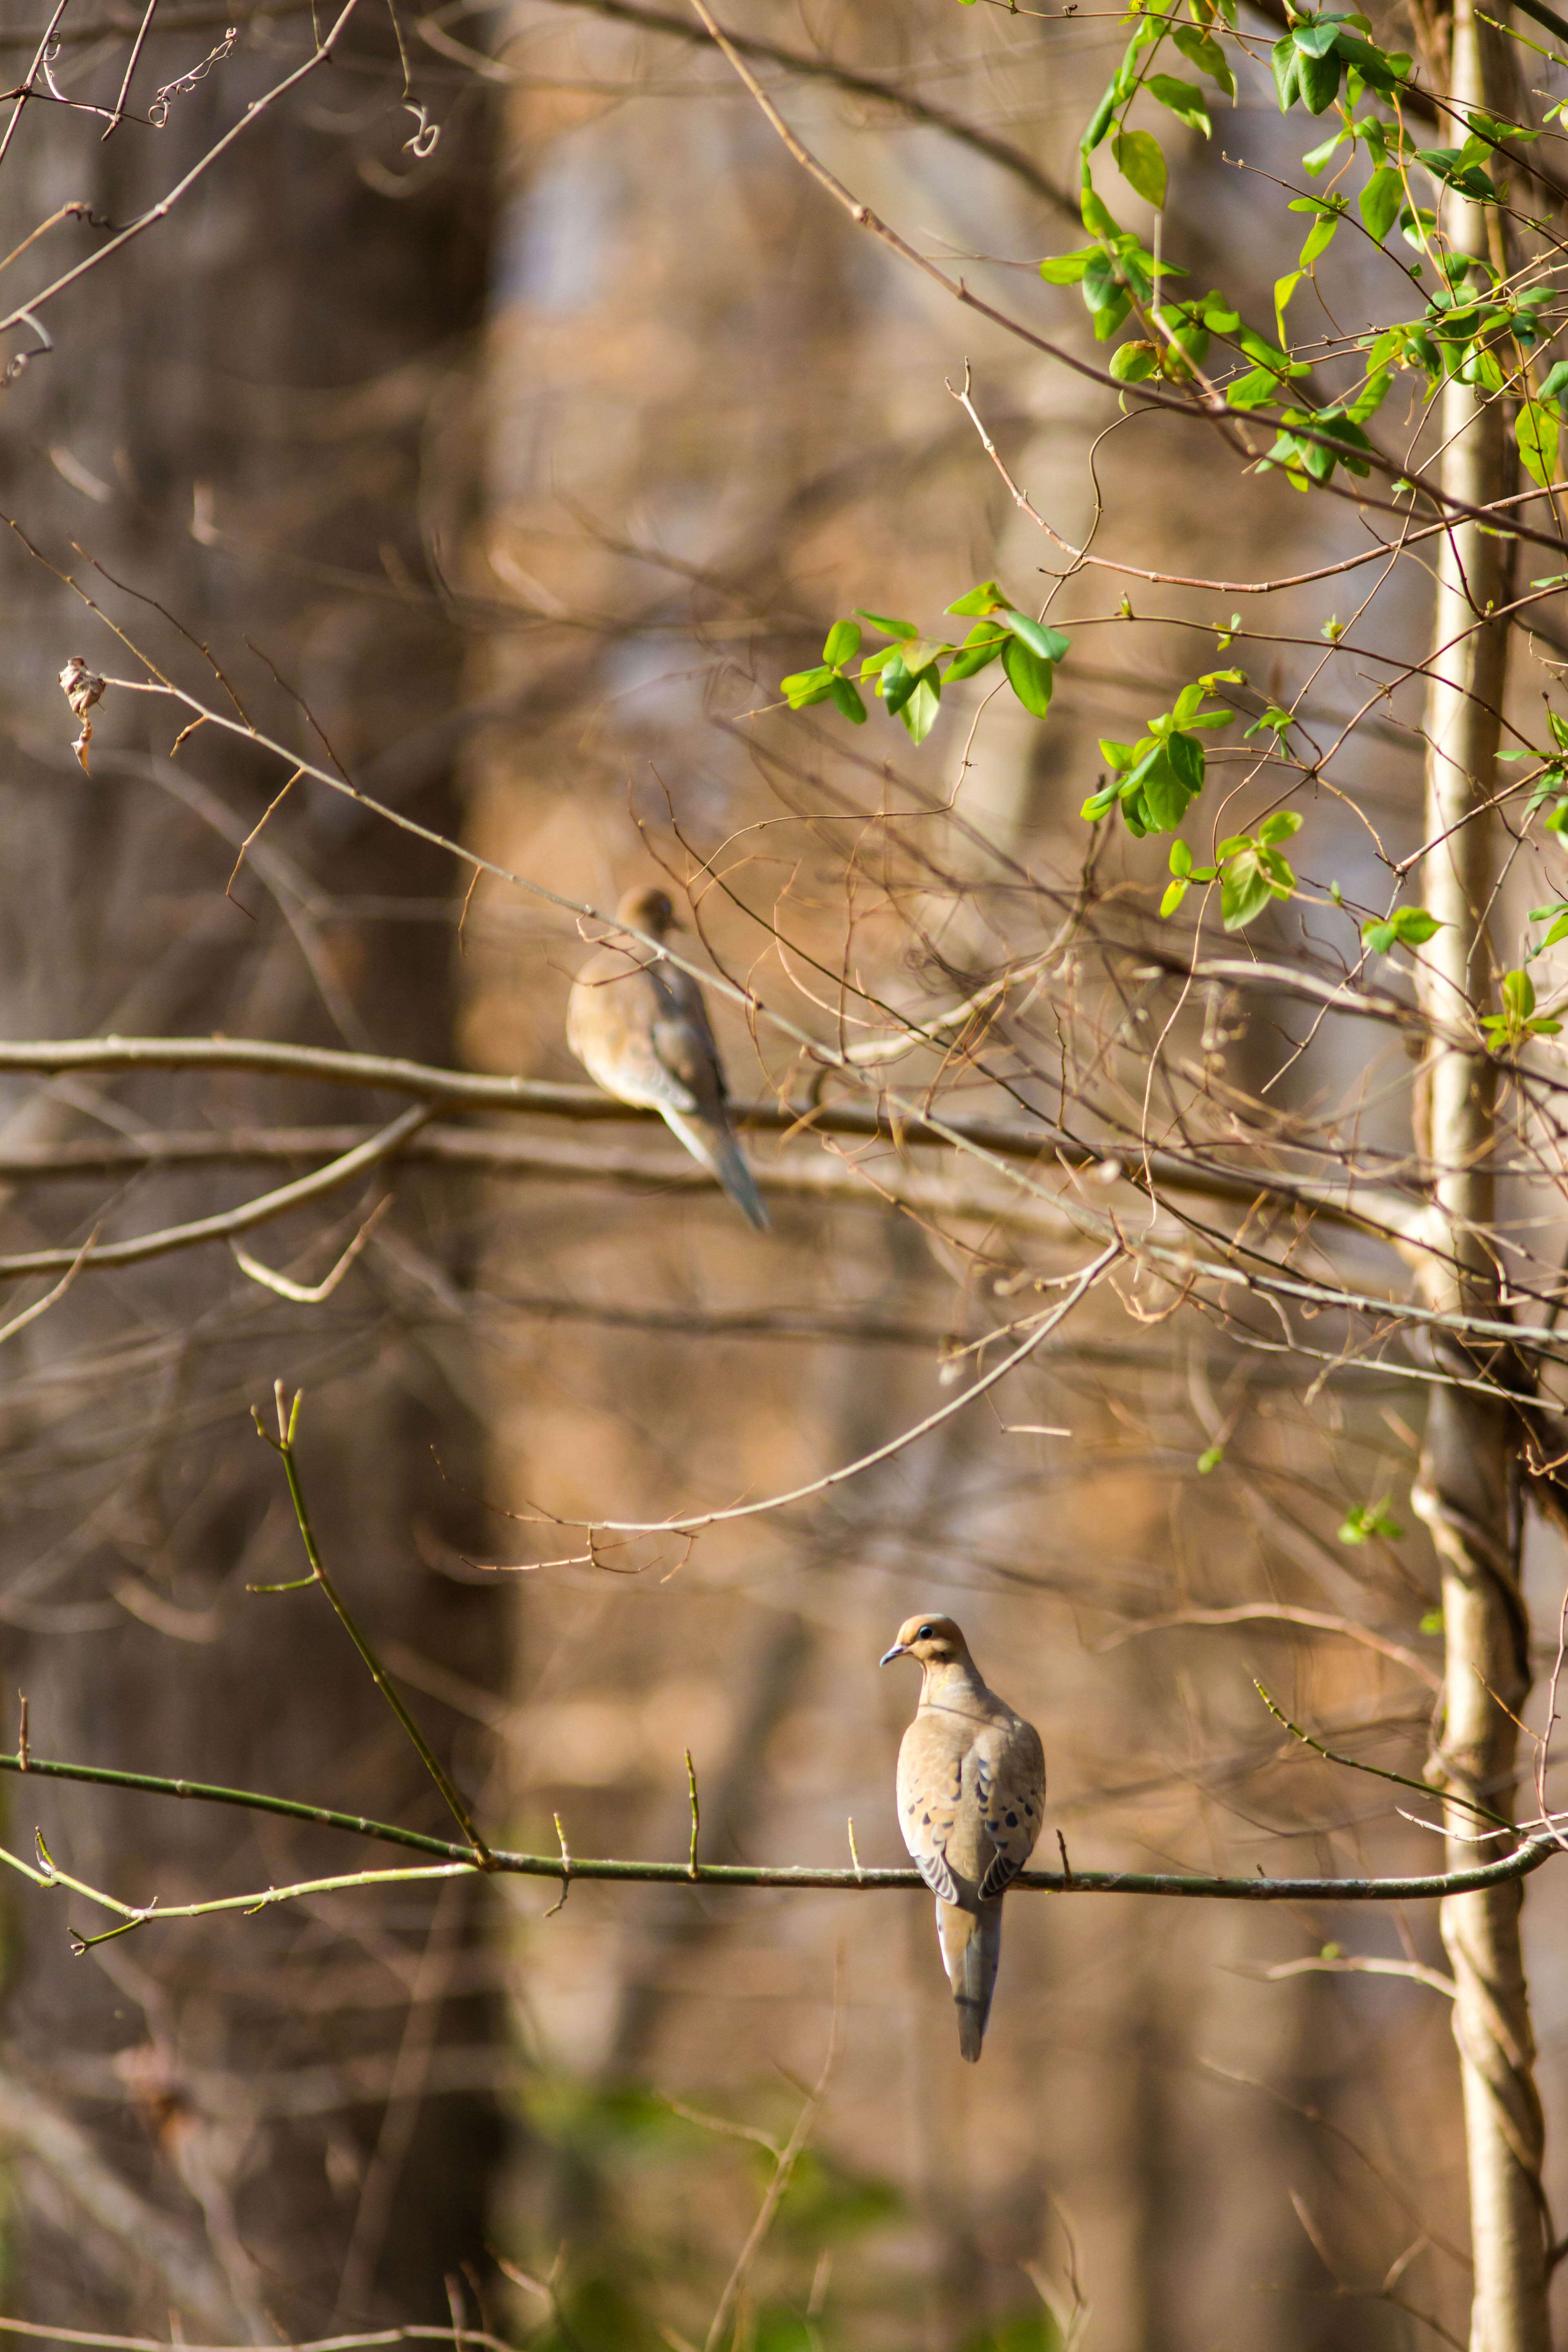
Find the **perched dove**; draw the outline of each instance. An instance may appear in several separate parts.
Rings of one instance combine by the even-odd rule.
[[[1025,1865],[1041,1831],[1046,1765],[1039,1734],[986,1685],[970,1654],[963,1635],[950,1617],[932,1615],[910,1617],[879,1664],[908,1655],[921,1664],[922,1684],[918,1709],[901,1741],[896,1779],[900,1830],[921,1876],[935,1894],[939,1941],[958,2012],[961,2053],[971,2063],[979,2060],[999,1961],[1003,1892]]]
[[[690,1153],[712,1171],[730,1197],[757,1229],[767,1229],[769,1218],[731,1124],[725,1079],[698,982],[638,938],[625,936],[595,953],[574,980],[569,1002],[566,1034],[571,1049],[600,1087],[618,1100],[655,1108]],[[641,887],[626,894],[616,909],[619,920],[660,941],[679,927],[669,896],[659,887]]]

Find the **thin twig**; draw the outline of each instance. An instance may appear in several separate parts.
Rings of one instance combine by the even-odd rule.
[[[311,1524],[299,1473],[295,1444],[303,1391],[297,1391],[286,1411],[283,1382],[274,1383],[279,1433],[275,1439],[266,1428],[259,1412],[252,1408],[257,1431],[281,1458],[290,1499],[311,1574],[292,1586],[251,1587],[254,1591],[282,1591],[316,1584],[321,1588],[360,1654],[375,1685],[398,1720],[468,1840],[476,1863],[484,1869],[492,1865],[491,1851],[473,1822],[470,1812],[393,1685],[370,1643],[323,1565]]]

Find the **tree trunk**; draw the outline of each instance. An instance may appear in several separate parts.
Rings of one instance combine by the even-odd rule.
[[[1460,523],[1440,543],[1433,661],[1427,699],[1425,903],[1442,926],[1422,954],[1422,1003],[1435,1028],[1424,1075],[1424,1121],[1433,1183],[1432,1255],[1426,1263],[1422,1289],[1434,1307],[1498,1314],[1498,1279],[1489,1240],[1494,1219],[1495,1066],[1465,1042],[1490,988],[1485,919],[1493,884],[1492,824],[1483,812],[1493,792],[1506,657],[1505,625],[1476,621],[1506,601],[1506,542],[1473,523]],[[1434,1391],[1415,1505],[1430,1528],[1442,1570],[1446,1656],[1441,1738],[1429,1776],[1448,1794],[1449,1867],[1474,1863],[1476,1817],[1460,1800],[1469,1794],[1497,1812],[1510,1811],[1519,1715],[1530,1685],[1528,1627],[1520,1580],[1519,1522],[1508,1418],[1491,1402],[1456,1387]],[[1445,1901],[1440,1924],[1458,1987],[1454,2021],[1462,2079],[1474,2263],[1470,2352],[1549,2352],[1546,2242],[1541,2178],[1544,2134],[1519,1928],[1523,1890],[1513,1885]],[[1500,404],[1454,378],[1442,394],[1442,488],[1478,509],[1503,494],[1504,444]],[[1450,92],[1458,107],[1491,109],[1497,71],[1470,0],[1455,0]],[[1455,248],[1487,257],[1488,210],[1448,195],[1444,204]],[[1453,1350],[1454,1370],[1477,1369]]]

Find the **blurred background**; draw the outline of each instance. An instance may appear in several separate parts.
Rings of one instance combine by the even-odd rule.
[[[565,1082],[564,1004],[594,927],[450,857],[429,834],[603,908],[662,874],[700,926],[688,944],[839,1046],[1033,972],[984,1049],[906,1054],[893,1077],[950,1111],[1058,1124],[1105,1147],[1066,1187],[1125,1219],[1238,1232],[1379,1286],[1406,1275],[1377,1237],[1201,1188],[1154,1208],[1116,1160],[1143,1114],[1154,1050],[1211,1170],[1242,1142],[1286,1175],[1322,1172],[1327,1142],[1408,1195],[1410,1063],[1397,1032],[1347,1019],[1310,1034],[1270,970],[1345,952],[1321,912],[1283,911],[1248,936],[1260,976],[1179,987],[1156,848],[1089,834],[1099,736],[1128,737],[1226,652],[1247,596],[1079,573],[1016,508],[952,393],[972,367],[974,405],[1016,478],[1070,546],[1233,582],[1331,563],[1358,545],[1350,507],[1299,499],[1189,423],[1125,415],[863,236],[803,173],[694,19],[631,1],[447,0],[429,16],[362,5],[326,65],[268,106],[158,225],[58,298],[4,393],[3,1027],[9,1037],[214,1034],[284,1040]],[[1337,1748],[1419,1778],[1441,1652],[1431,1551],[1407,1505],[1426,1405],[1419,1361],[1321,1332],[1315,1360],[1264,1310],[1224,1316],[1131,1267],[1043,1343],[1027,1367],[856,1479],[683,1538],[598,1539],[579,1523],[660,1519],[791,1490],[876,1450],[998,1360],[992,1337],[1089,1246],[1037,1187],[1014,1191],[952,1153],[838,1138],[753,1136],[774,1229],[752,1234],[670,1143],[643,1129],[471,1119],[445,1158],[432,1144],[247,1245],[301,1289],[320,1282],[389,1189],[369,1246],[318,1304],[258,1284],[221,1244],[85,1276],[6,1346],[0,1389],[0,1715],[26,1702],[37,1753],[266,1790],[444,1832],[440,1802],[319,1595],[250,1592],[302,1570],[278,1459],[249,1417],[279,1378],[303,1390],[301,1467],[328,1561],[492,1836],[546,1852],[682,1858],[700,1788],[704,1858],[867,1866],[900,1861],[891,1778],[913,1670],[875,1662],[911,1611],[950,1611],[985,1672],[1041,1727],[1049,1767],[1048,1832],[1084,1868],[1437,1869],[1398,1794],[1301,1748],[1265,1710],[1253,1679]],[[1465,2189],[1448,2002],[1431,1911],[1016,1895],[982,2064],[962,2065],[925,1895],[542,1883],[392,1888],[148,1929],[72,1957],[72,1906],[7,1882],[2,2074],[5,2310],[54,2328],[263,2344],[397,2326],[572,2350],[1305,2352],[1463,2341]],[[1079,244],[1076,139],[1125,40],[1112,16],[746,0],[725,21],[810,150],[915,246],[1062,349],[1094,359],[1077,292],[1040,284],[1037,261]],[[0,174],[16,304],[99,250],[311,54],[312,12],[276,0],[229,14],[164,0],[106,130],[142,19],[102,0],[56,16],[5,0],[8,77],[33,71]],[[401,1107],[383,1093],[254,1073],[10,1076],[3,1081],[4,1248],[72,1247],[233,1207]],[[921,747],[873,719],[780,711],[830,622],[858,604],[936,629],[943,607],[994,574],[1074,638],[1045,725],[963,689]],[[25,1856],[37,1827],[62,1868],[164,1905],[360,1866],[323,1832],[151,1797],[7,1780],[6,1843]],[[1164,247],[1268,315],[1271,233],[1241,160],[1281,170],[1292,150],[1264,72],[1246,74],[1210,144],[1185,137]],[[1394,856],[1419,839],[1420,740],[1396,695],[1315,793],[1301,866],[1369,894],[1369,817]],[[423,836],[148,698],[107,696],[80,766],[56,678],[79,653],[136,677],[124,633],[192,690],[350,779]],[[1331,741],[1369,688],[1321,625],[1357,589],[1312,586],[1267,605],[1238,710],[1315,680],[1311,724]],[[1564,1895],[1552,1871],[1531,1883],[1527,1917],[1544,2090],[1563,2118]],[[734,1094],[803,1098],[811,1070],[787,1038],[712,1001]],[[724,2304],[776,2155],[805,2113],[810,2132],[766,2241]],[[1420,575],[1384,593],[1377,641],[1419,653]],[[1563,1562],[1545,1533],[1528,1551],[1540,1624],[1555,1626]],[[1237,828],[1270,803],[1249,753]]]

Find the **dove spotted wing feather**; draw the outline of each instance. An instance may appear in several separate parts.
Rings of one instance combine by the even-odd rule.
[[[644,960],[648,951],[635,947],[607,950],[592,959],[575,982],[568,1009],[568,1044],[596,1081],[616,1097],[660,1110],[693,1114],[701,1108],[701,1094],[690,1082],[697,1055],[670,1051],[677,1042],[667,1016],[660,971]],[[706,1042],[710,1061],[717,1059],[710,1033]]]
[[[986,1837],[994,1851],[979,1884],[982,1899],[1000,1895],[1025,1866],[1038,1837],[1042,1822],[1045,1774],[1044,1753],[1035,1727],[1016,1717],[1007,1724],[992,1726],[974,1741],[976,1790]]]
[[[906,1732],[900,1747],[897,1784],[900,1827],[906,1845],[923,1880],[942,1902],[958,1902],[959,1888],[947,1857],[947,1845],[954,1835],[962,1796],[962,1750],[915,1736],[923,1727],[919,1716]]]
[[[624,948],[611,947],[592,959],[574,984],[568,1010],[567,1043],[599,1085],[623,1101],[656,1109],[691,1154],[712,1170],[726,1192],[755,1227],[765,1230],[769,1219],[731,1122],[724,1074],[700,986],[692,976],[634,942]]]
[[[900,1745],[897,1785],[900,1832],[921,1874],[936,1897],[939,1937],[958,2013],[961,2054],[971,2063],[980,2056],[999,1959],[1002,1895],[1029,1859],[1043,1823],[1045,1759],[1037,1732],[984,1684],[966,1654],[937,1680],[924,1684],[920,1706]]]

